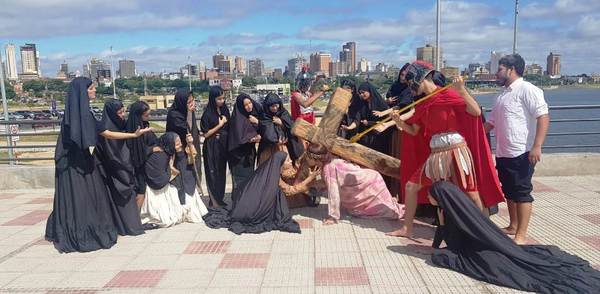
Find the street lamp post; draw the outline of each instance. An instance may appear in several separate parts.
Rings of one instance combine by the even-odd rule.
[[[440,46],[440,38],[441,18],[441,0],[437,0],[437,14],[436,35],[436,46],[435,69],[440,72],[441,66],[441,60],[440,51],[441,53]]]
[[[517,43],[518,23],[519,5],[519,1],[517,0],[515,0],[515,6],[514,23],[513,42],[513,54],[516,54],[517,52]]]

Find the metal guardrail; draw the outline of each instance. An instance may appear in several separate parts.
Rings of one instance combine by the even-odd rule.
[[[53,126],[60,125],[61,120],[11,120],[10,121],[0,120],[0,125],[4,125],[6,130],[8,130],[8,125],[51,125]],[[11,141],[13,136],[56,136],[60,133],[57,131],[45,132],[26,133],[20,132],[16,134],[4,133],[0,134],[0,138],[6,138]],[[600,151],[600,144],[569,144],[567,145],[558,145],[554,146],[550,145],[543,146],[543,149],[566,149],[589,148],[598,148]],[[580,131],[576,132],[549,132],[546,137],[569,136],[582,136],[599,135],[600,131]],[[581,110],[600,109],[600,105],[569,105],[565,106],[552,106],[548,108],[553,111],[560,110]],[[596,118],[579,118],[557,119],[551,119],[550,123],[596,122],[600,122],[600,117]],[[34,145],[6,146],[0,146],[0,151],[12,148],[11,150],[18,149],[54,148],[57,145]],[[54,160],[54,157],[36,157],[34,158],[0,158],[0,163],[22,161],[49,160]],[[166,122],[166,116],[158,118],[151,118],[150,121]],[[490,108],[483,108],[484,112],[491,112]],[[321,117],[324,113],[317,113],[316,116]],[[158,130],[158,134],[163,133]],[[597,140],[600,141],[600,136]]]

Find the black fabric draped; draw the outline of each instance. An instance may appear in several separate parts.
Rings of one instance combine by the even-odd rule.
[[[358,131],[360,132],[368,128],[373,125],[378,121],[382,119],[374,115],[372,111],[383,111],[389,109],[389,107],[377,90],[370,82],[363,82],[358,89],[360,91],[366,91],[370,93],[370,99],[363,104],[359,114],[360,120],[365,120],[369,123],[366,126],[361,123]],[[382,133],[378,133],[374,130],[362,137],[359,143],[377,151],[387,154],[389,154],[388,145],[391,135],[391,129],[389,128]]]
[[[175,141],[178,136],[176,133],[171,132],[167,132],[158,139],[158,145],[161,149],[161,151],[151,153],[145,163],[145,169],[147,185],[151,188],[157,190],[161,189],[169,183],[171,175],[169,164],[171,157],[175,155]]]
[[[65,113],[55,151],[55,190],[53,210],[47,220],[45,238],[53,243],[60,252],[85,252],[112,247],[117,241],[117,230],[113,217],[116,213],[116,209],[110,198],[106,180],[106,174],[95,150],[91,155],[88,147],[96,145],[96,136],[105,130],[101,124],[94,119],[89,109],[87,88],[92,84],[92,80],[85,78],[76,78],[70,83],[66,103]]]
[[[396,102],[390,107],[396,107],[401,108],[413,102],[413,96],[411,91],[406,82],[401,81],[400,77],[401,73],[411,64],[407,63],[400,69],[397,80],[390,86],[390,88],[386,94],[386,98],[396,97]]]
[[[137,235],[145,233],[142,226],[138,208],[136,202],[136,197],[134,175],[134,169],[131,162],[130,152],[125,140],[112,140],[99,136],[98,139],[98,155],[106,171],[108,187],[116,207],[118,214],[114,216],[119,235]],[[105,102],[103,115],[101,123],[104,129],[116,132],[124,132],[125,121],[118,116],[117,112],[124,107],[121,101],[111,99]]]
[[[127,140],[127,145],[130,150],[132,165],[133,163],[135,178],[135,189],[137,194],[144,194],[146,187],[146,179],[144,167],[147,157],[151,154],[153,146],[156,146],[157,142],[157,136],[152,132],[148,132],[137,138]],[[150,124],[142,119],[143,113],[149,110],[148,104],[142,101],[137,101],[130,105],[128,117],[126,123],[126,128],[127,132],[134,132],[139,128],[148,128]]]
[[[229,158],[229,165],[232,175],[234,188],[249,177],[254,169],[256,160],[256,149],[255,144],[249,141],[258,134],[258,125],[253,125],[249,120],[250,114],[257,119],[261,118],[262,112],[260,104],[253,100],[249,95],[243,93],[237,96],[234,109],[229,124],[228,144]],[[249,99],[252,104],[252,112],[247,112],[244,107],[244,100]]]
[[[235,190],[232,196],[233,202],[231,210],[227,211],[225,208],[209,209],[209,213],[203,217],[206,225],[212,228],[227,228],[231,231],[237,234],[246,233],[260,233],[273,230],[277,230],[295,233],[300,233],[300,228],[297,222],[292,219],[285,196],[279,187],[280,174],[280,170],[287,156],[285,152],[276,152],[266,161],[261,164],[247,181],[242,183],[239,188]]]
[[[304,147],[298,138],[291,133],[293,122],[289,112],[284,108],[282,100],[276,93],[268,93],[263,102],[263,114],[260,120],[259,126],[259,131],[261,135],[261,141],[258,150],[258,154],[259,154],[268,147],[278,143],[280,140],[287,141],[286,146],[290,157],[294,162],[301,156],[304,151]],[[275,104],[279,104],[279,109],[276,113],[272,113],[269,108],[270,106]],[[273,123],[273,117],[278,117],[284,125],[280,126]]]
[[[460,272],[473,278],[502,286],[540,293],[598,293],[600,286],[600,271],[594,270],[587,261],[563,251],[556,246],[540,245],[517,245],[508,237],[487,217],[483,215],[466,194],[454,185],[448,182],[436,182],[430,189],[430,193],[437,201],[443,212],[445,225],[438,228],[434,242],[434,247],[438,247],[443,239],[448,247],[441,249],[435,249],[432,258],[434,264]]]
[[[358,91],[356,85],[353,80],[349,79],[343,79],[340,84],[341,88],[345,86],[351,88],[352,96],[350,104],[346,113],[341,121],[341,125],[351,126],[352,122],[356,124],[357,128],[347,131],[340,128],[338,132],[338,136],[344,137],[348,139],[356,134],[358,127],[360,123],[360,117],[359,115],[361,110],[364,106],[365,102],[361,100],[360,96],[358,95]]]
[[[183,151],[175,153],[175,166],[180,173],[171,183],[177,188],[178,192],[179,199],[181,204],[186,204],[185,198],[185,194],[193,196],[197,185],[195,176],[194,166],[187,163],[187,154]],[[222,180],[225,181],[225,179]]]
[[[207,188],[209,193],[219,206],[225,206],[226,204],[223,200],[225,195],[226,175],[227,158],[228,150],[227,144],[229,127],[230,113],[225,103],[218,108],[216,98],[223,95],[223,91],[218,85],[210,88],[208,103],[203,112],[201,119],[201,131],[205,134],[211,129],[215,128],[218,124],[221,117],[225,117],[228,122],[220,128],[217,132],[210,136],[205,138],[202,148],[205,174]],[[208,205],[214,205],[210,201]]]
[[[174,101],[167,114],[166,131],[178,134],[184,149],[187,145],[186,137],[189,132],[192,135],[195,148],[197,152],[197,156],[195,158],[195,172],[200,179],[202,174],[201,168],[202,160],[200,138],[200,132],[197,125],[195,111],[188,113],[187,104],[188,99],[192,92],[186,89],[180,89],[176,92]]]

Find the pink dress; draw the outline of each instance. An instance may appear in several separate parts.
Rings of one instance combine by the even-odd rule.
[[[377,171],[361,167],[357,165],[339,158],[334,157],[322,167],[322,177],[327,186],[328,194],[328,212],[330,217],[339,220],[340,216],[340,207],[343,207],[350,215],[361,217],[367,217],[397,219],[403,218],[404,212],[404,205],[398,203],[391,195],[382,177]]]

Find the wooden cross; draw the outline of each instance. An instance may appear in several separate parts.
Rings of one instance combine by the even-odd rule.
[[[352,96],[351,92],[342,88],[338,88],[330,100],[318,127],[311,124],[301,119],[297,119],[294,123],[292,130],[293,134],[310,142],[323,144],[330,152],[339,157],[395,178],[400,178],[400,160],[391,156],[379,152],[357,143],[352,143],[344,138],[337,136],[337,132],[344,115],[347,112]]]

